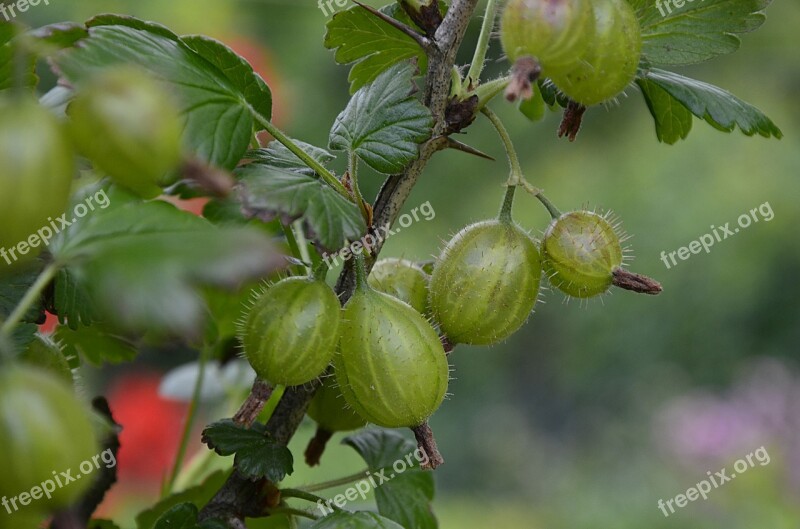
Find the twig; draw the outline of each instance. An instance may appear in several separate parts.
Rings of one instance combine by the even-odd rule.
[[[270,384],[261,379],[256,379],[254,383],[250,394],[234,416],[233,421],[238,424],[248,428],[254,423],[273,393],[273,389]]]

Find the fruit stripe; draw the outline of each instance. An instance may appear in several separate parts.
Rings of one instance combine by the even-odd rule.
[[[346,308],[339,356],[336,371],[343,394],[359,414],[373,423],[385,427],[411,427],[419,425],[436,410],[443,400],[449,375],[446,358],[437,335],[431,326],[408,305],[387,295],[373,291],[366,291],[355,294]]]
[[[537,300],[540,280],[540,262],[538,252],[532,240],[516,226],[489,221],[474,225],[464,230],[449,243],[441,258],[442,265],[435,271],[431,290],[437,293],[437,315],[449,339],[460,343],[489,344],[505,338],[516,330],[525,322]],[[485,283],[475,285],[476,278]]]

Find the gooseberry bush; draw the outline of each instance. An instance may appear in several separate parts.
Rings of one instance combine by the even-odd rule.
[[[292,138],[273,125],[271,89],[249,64],[223,43],[204,36],[181,36],[161,25],[127,16],[102,13],[83,24],[61,23],[35,29],[0,23],[0,351],[1,494],[10,497],[31,489],[62,468],[75,467],[103,449],[116,450],[118,426],[103,398],[85,403],[86,390],[72,372],[82,364],[130,363],[142,347],[181,343],[197,352],[193,407],[203,389],[205,367],[246,358],[257,376],[232,417],[205,426],[201,441],[231,462],[224,472],[197,478],[177,492],[183,449],[165,482],[163,500],[137,517],[138,529],[275,527],[434,528],[432,470],[444,462],[427,421],[444,400],[457,344],[490,345],[506,340],[528,321],[546,284],[572,298],[588,299],[618,288],[652,295],[662,291],[658,281],[628,270],[620,222],[607,213],[557,208],[570,197],[548,197],[524,176],[511,137],[491,106],[515,103],[523,120],[539,121],[548,110],[565,114],[558,134],[575,141],[583,118],[614,107],[622,93],[639,93],[654,121],[657,140],[671,145],[689,136],[695,116],[721,131],[780,138],[782,132],[763,113],[724,90],[664,69],[702,62],[738,49],[739,35],[759,28],[770,0],[704,0],[662,15],[654,0],[491,0],[479,14],[477,0],[402,0],[379,9],[357,4],[332,16],[323,43],[341,65],[350,65],[350,100],[332,125],[328,144],[320,147]],[[508,154],[510,171],[496,218],[478,219],[447,242],[436,262],[378,258],[383,244],[378,228],[392,225],[432,156],[487,156],[458,136],[479,119],[488,121]],[[315,421],[318,430],[304,454],[306,465],[324,464],[325,445],[336,432],[353,432],[346,439],[375,474],[412,453],[421,455],[406,473],[376,489],[377,512],[353,512],[334,505],[326,516],[315,505],[325,499],[315,494],[343,480],[294,489],[281,484],[298,463],[288,444],[303,420]],[[0,528],[115,528],[114,521],[94,519],[96,509],[117,478],[112,468],[16,510],[0,510]],[[544,206],[553,219],[549,226],[520,226],[512,216],[517,190]],[[509,73],[497,79],[483,78],[487,50],[498,32]],[[375,199],[362,195],[359,180],[366,167],[386,178]],[[354,254],[333,283],[326,258],[344,251]],[[186,197],[208,199],[201,217],[171,204]],[[47,65],[59,82],[47,91],[36,76],[36,65]],[[59,320],[55,333],[43,334],[38,328],[48,313]],[[468,46],[476,49],[469,65],[456,64],[457,51]],[[464,42],[469,23],[482,19],[477,41]],[[189,439],[194,413],[189,412],[183,443]],[[338,174],[332,169],[338,156],[347,169]],[[413,430],[415,442],[395,430]],[[290,53],[292,42],[274,44]]]

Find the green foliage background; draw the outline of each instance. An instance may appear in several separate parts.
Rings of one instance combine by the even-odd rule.
[[[590,110],[576,144],[555,138],[559,115],[550,113],[545,121],[531,125],[509,105],[495,104],[517,144],[528,179],[564,210],[587,204],[614,210],[623,220],[636,255],[636,270],[661,279],[665,292],[657,298],[617,293],[585,308],[550,291],[527,326],[505,344],[490,349],[461,347],[454,355],[453,395],[431,422],[448,463],[437,472],[438,498],[435,504],[443,527],[651,528],[798,527],[800,515],[787,484],[793,468],[775,452],[773,462],[665,519],[656,506],[657,499],[674,497],[719,467],[687,467],[674,459],[653,423],[671,399],[701,390],[722,393],[760,357],[780,358],[786,370],[797,372],[800,312],[798,274],[800,267],[800,178],[800,72],[796,42],[800,3],[778,0],[768,11],[768,21],[758,32],[744,36],[741,51],[681,72],[723,87],[764,110],[785,132],[783,141],[747,138],[739,133],[722,134],[698,122],[688,140],[671,147],[657,143],[651,119],[636,89],[630,89],[618,108]],[[312,1],[85,0],[53,3],[28,11],[24,22],[37,26],[61,20],[83,20],[99,12],[119,12],[160,22],[180,33],[205,33],[226,41],[246,35],[270,50],[280,83],[267,79],[276,92],[276,110],[290,136],[324,146],[328,129],[348,99],[347,68],[333,64],[333,54],[321,46],[327,20]],[[485,121],[469,129],[466,141],[502,161],[494,163],[451,152],[435,158],[408,203],[410,209],[429,200],[437,213],[434,221],[418,223],[390,240],[383,254],[423,259],[437,253],[443,240],[469,222],[495,215],[507,172],[501,147]],[[662,250],[670,252],[767,201],[776,215],[771,222],[761,222],[668,271],[659,259]],[[360,466],[350,448],[333,446],[321,471],[299,468],[290,481],[299,483]],[[546,228],[547,214],[531,199],[522,196],[514,209],[519,222],[536,233]],[[507,66],[494,46],[488,73],[500,74]],[[381,180],[363,175],[364,196],[373,197]],[[291,445],[300,454],[311,431],[310,424]],[[480,21],[476,19],[466,40],[477,40]],[[766,434],[751,449],[772,441]],[[462,62],[467,62],[472,50],[465,46]]]

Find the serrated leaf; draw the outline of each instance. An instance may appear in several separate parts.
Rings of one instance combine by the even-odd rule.
[[[220,470],[212,474],[205,479],[202,484],[172,495],[165,498],[149,509],[139,513],[136,517],[136,523],[137,529],[152,529],[160,517],[173,508],[177,506],[184,506],[187,504],[193,504],[198,509],[208,503],[223,484],[230,472]]]
[[[337,250],[345,245],[347,241],[356,241],[365,234],[367,228],[363,216],[356,205],[345,198],[324,182],[313,176],[253,163],[243,167],[237,171],[237,176],[240,180],[239,189],[239,196],[246,214],[267,221],[279,216],[292,220],[302,217],[311,237],[325,249],[330,251]]]
[[[295,172],[311,175],[316,173],[310,168],[284,145],[277,141],[271,141],[266,148],[255,149],[248,152],[246,158],[262,164],[281,169],[286,169]],[[335,156],[326,150],[298,140],[293,140],[302,150],[322,165],[326,165],[335,159]]]
[[[131,64],[143,68],[172,87],[178,97],[182,114],[185,119],[184,137],[188,147],[211,164],[230,170],[236,166],[250,143],[254,129],[253,106],[265,112],[269,104],[265,98],[268,88],[256,74],[249,75],[252,69],[223,46],[201,41],[197,38],[189,37],[189,42],[209,56],[209,60],[163,26],[138,20],[131,17],[104,15],[87,22],[89,36],[79,41],[76,46],[58,54],[53,61],[62,76],[72,83],[80,83],[100,70],[116,65]],[[269,112],[264,117],[270,119]]]
[[[765,16],[762,12],[773,0],[685,0],[682,8],[675,7],[675,0],[628,0],[636,10],[642,30],[643,45],[642,54],[653,65],[682,65],[693,64],[736,51],[741,44],[738,35],[755,30],[763,24]]]
[[[644,85],[646,90],[662,100],[660,104],[664,109],[664,93],[696,116],[722,131],[731,132],[737,127],[747,136],[758,134],[764,137],[782,138],[783,134],[773,121],[756,108],[721,88],[671,72],[655,69],[641,73],[639,81],[640,86]],[[689,134],[683,123],[681,128],[672,128],[665,132],[667,138],[674,140],[683,133]],[[655,91],[654,87],[660,89],[663,93]],[[679,119],[686,117],[678,114]],[[675,123],[674,116],[671,123]]]
[[[260,75],[256,73],[248,62],[223,43],[209,37],[200,35],[182,36],[181,40],[222,72],[244,96],[248,103],[260,114],[268,119],[272,116],[272,95],[268,86]]]
[[[394,66],[384,72],[371,84],[360,89],[352,98],[343,112],[337,118],[330,133],[330,148],[354,153],[376,171],[386,174],[400,173],[418,155],[419,145],[430,137],[433,119],[428,108],[421,104],[411,93],[415,88],[413,81],[414,65],[403,63]]]
[[[349,77],[351,94],[375,79],[389,67],[407,59],[416,58],[419,68],[423,70],[427,67],[427,56],[424,51],[412,38],[358,6],[336,13],[327,24],[327,31],[324,42],[325,48],[336,49],[335,60],[341,64],[355,63],[350,72]],[[381,11],[413,28],[413,22],[397,4],[384,7]]]
[[[352,513],[344,511],[340,511],[322,518],[310,525],[308,529],[404,529],[402,526],[391,520],[371,512],[363,511]]]
[[[131,199],[129,194],[117,189],[109,197],[109,208],[95,211],[60,233],[51,243],[50,251],[63,270],[56,284],[56,303],[61,317],[66,316],[73,327],[72,316],[92,320],[99,314],[115,328],[131,332],[147,332],[191,337],[197,335],[206,311],[199,288],[205,285],[236,288],[245,282],[263,277],[284,265],[284,261],[261,230],[245,227],[217,227],[205,220],[160,201],[142,202]],[[87,297],[95,310],[86,309]]]
[[[285,477],[293,472],[293,456],[287,447],[277,443],[269,438],[264,426],[258,423],[251,428],[245,428],[227,419],[209,425],[203,432],[202,439],[204,443],[221,455],[225,456],[235,454],[235,466],[241,474],[250,479],[255,480],[265,477],[274,483],[282,481]]]
[[[686,138],[690,132],[693,124],[693,118],[691,112],[662,88],[653,82],[643,79],[637,79],[637,83],[641,89],[646,103],[654,119],[657,137],[659,141],[672,145],[678,141]]]
[[[343,443],[353,447],[365,461],[373,474],[385,469],[383,476],[389,479],[375,489],[376,501],[380,514],[395,521],[404,527],[415,529],[434,529],[439,526],[431,507],[435,489],[432,473],[419,469],[419,461],[412,455],[417,453],[417,445],[394,431],[369,429],[344,439]],[[407,466],[409,460],[414,463],[413,468],[407,468],[404,472],[395,474],[396,470],[392,468],[396,461],[401,461]]]
[[[197,519],[199,512],[197,507],[191,503],[183,503],[172,508],[162,515],[157,521],[152,529],[197,529]]]
[[[95,326],[89,327],[79,327],[76,331],[64,326],[59,326],[54,335],[55,340],[62,344],[64,352],[67,356],[77,356],[95,366],[100,367],[106,364],[116,364],[133,361],[138,353],[137,347],[124,338],[116,336]]]

